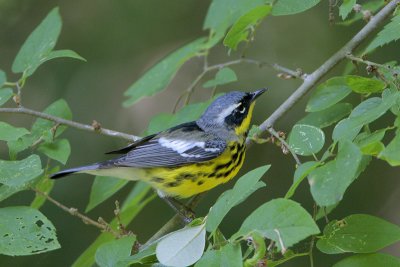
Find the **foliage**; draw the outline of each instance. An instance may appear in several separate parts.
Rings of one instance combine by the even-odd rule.
[[[136,183],[121,206],[117,204],[114,218],[109,224],[98,221],[103,231],[75,262],[72,266],[128,266],[132,264],[159,264],[171,266],[248,266],[261,265],[267,261],[269,266],[277,266],[296,257],[310,255],[316,249],[325,254],[356,253],[337,262],[334,266],[400,266],[400,259],[376,252],[400,240],[400,227],[383,219],[365,214],[351,214],[340,220],[335,219],[327,223],[317,221],[339,205],[347,190],[368,166],[371,161],[382,160],[393,166],[400,166],[400,84],[397,72],[400,68],[392,61],[391,65],[373,64],[375,77],[349,74],[332,77],[320,83],[309,98],[305,108],[307,114],[292,127],[286,145],[282,134],[277,140],[257,138],[252,141],[269,141],[291,151],[297,162],[292,184],[284,197],[266,200],[243,220],[239,229],[228,239],[218,227],[225,222],[224,217],[256,191],[272,190],[261,180],[271,166],[267,165],[254,169],[238,179],[233,187],[221,195],[205,217],[198,218],[185,227],[142,246],[138,252],[138,238],[125,228],[154,197],[149,186],[142,182]],[[60,136],[67,128],[64,122],[72,120],[72,112],[65,100],[59,99],[48,106],[35,121],[30,129],[0,121],[0,141],[7,145],[10,159],[0,159],[0,201],[25,190],[37,192],[30,206],[8,206],[0,209],[0,254],[15,256],[43,253],[60,248],[54,225],[38,210],[46,201],[50,201],[86,222],[99,227],[86,216],[50,198],[54,184],[48,177],[66,163],[71,153],[69,140]],[[254,41],[257,26],[269,17],[301,13],[317,5],[321,0],[294,1],[290,0],[267,1],[263,0],[212,0],[204,22],[204,29],[209,31],[208,37],[201,37],[177,49],[152,67],[126,90],[124,106],[131,106],[145,97],[156,95],[165,89],[185,63],[195,57],[207,57],[213,47],[220,43],[224,44],[228,53],[241,49],[242,42],[246,42],[244,50]],[[0,106],[15,105],[22,110],[20,92],[39,66],[49,60],[64,57],[85,60],[72,50],[54,50],[61,31],[62,23],[58,8],[54,8],[28,37],[15,57],[11,71],[21,76],[16,82],[9,82],[5,72],[0,70]],[[172,114],[160,114],[152,118],[145,133],[150,134],[198,118],[213,99],[216,87],[239,80],[237,74],[229,66],[246,62],[245,57],[213,66],[204,65],[203,71],[181,97],[187,96],[183,107]],[[100,205],[130,183],[111,177],[95,177],[86,213]],[[394,15],[366,48],[365,55],[379,47],[399,39],[399,15]],[[307,179],[315,206],[313,213],[292,199],[301,183]],[[344,0],[337,9],[345,25],[362,18],[359,14],[351,14],[356,0]],[[201,103],[190,104],[190,96],[201,81],[205,88],[213,88],[213,96]],[[382,6],[382,1],[373,1],[363,6],[375,10]],[[205,74],[216,70],[214,78],[206,82],[202,81]],[[250,136],[260,133],[260,127],[253,125]],[[359,62],[372,65],[360,57]],[[271,242],[267,250],[266,239]]]
[[[386,25],[385,26],[383,30],[379,32],[375,38],[369,45],[366,49],[365,52],[367,53],[379,47],[394,41],[398,40],[400,37],[400,15],[397,15],[392,18],[391,22]]]

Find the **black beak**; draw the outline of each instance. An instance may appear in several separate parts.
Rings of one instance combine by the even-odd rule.
[[[258,90],[249,94],[253,95],[252,96],[252,100],[250,101],[254,101],[261,95],[268,90],[266,89],[268,88],[265,88]]]

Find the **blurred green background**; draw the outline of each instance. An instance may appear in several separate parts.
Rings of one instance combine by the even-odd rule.
[[[13,60],[24,40],[54,6],[59,6],[63,21],[63,29],[56,49],[73,49],[87,59],[87,63],[66,59],[58,59],[44,64],[28,81],[23,92],[24,105],[40,111],[57,99],[64,98],[70,105],[75,121],[90,124],[95,118],[103,127],[139,135],[147,126],[150,119],[159,112],[171,112],[177,98],[201,71],[203,61],[196,58],[185,64],[165,91],[152,98],[147,98],[129,108],[122,108],[123,92],[150,67],[170,52],[195,38],[208,35],[201,27],[211,1],[177,0],[62,1],[38,0],[0,0],[0,68],[7,72],[10,81],[18,79],[10,71]],[[365,24],[361,21],[349,27],[330,26],[328,20],[328,1],[323,1],[318,6],[306,12],[294,16],[268,17],[257,30],[256,39],[246,53],[246,57],[278,63],[292,69],[300,68],[310,73],[345,43]],[[364,213],[376,215],[400,225],[399,201],[400,197],[399,168],[390,168],[385,162],[373,160],[367,170],[352,184],[337,209],[329,215],[329,219],[339,219],[352,213]],[[244,218],[258,206],[272,198],[282,197],[291,184],[294,167],[294,162],[290,155],[283,155],[279,148],[270,144],[254,145],[248,152],[242,174],[255,167],[272,163],[272,168],[264,178],[267,187],[258,191],[243,204],[231,211],[222,224],[221,229],[228,236],[237,230]],[[12,257],[0,256],[0,266],[69,266],[99,234],[98,229],[88,226],[47,202],[40,210],[55,224],[62,248],[53,252],[27,257]],[[240,81],[220,88],[219,91],[238,90],[248,91],[268,86],[271,90],[258,101],[253,122],[260,123],[301,84],[299,80],[283,80],[276,77],[277,72],[268,67],[260,68],[253,65],[233,65]],[[68,128],[64,136],[71,141],[72,151],[67,167],[85,164],[106,159],[103,153],[125,145],[124,141]],[[65,205],[84,210],[87,204],[93,177],[84,174],[58,180],[51,195]],[[143,243],[174,214],[161,200],[157,199],[147,206],[129,227]],[[132,185],[129,185],[115,196],[89,213],[92,218],[102,217],[108,220],[112,218],[115,198],[122,201]],[[289,132],[293,124],[304,115],[304,100],[279,121],[275,129]],[[400,47],[395,43],[377,51],[371,59],[382,63],[394,59],[400,60]],[[222,192],[233,185],[233,181],[208,193],[196,210],[198,215],[204,215]],[[240,54],[227,55],[227,49],[220,45],[213,49],[209,57],[210,64],[220,63],[237,58]],[[311,212],[312,202],[307,183],[303,183],[294,198]],[[15,205],[27,205],[33,196],[32,192],[22,192],[3,202],[0,206]],[[1,118],[17,126],[30,125],[34,119],[27,116],[0,114]],[[316,266],[329,266],[343,256],[325,256],[316,252]],[[197,86],[193,102],[204,100],[210,96],[210,90]],[[299,258],[281,266],[308,266],[308,258]],[[393,255],[400,256],[400,245],[385,250]],[[8,154],[5,145],[0,145],[0,157],[5,160]],[[328,75],[340,74],[343,64]]]

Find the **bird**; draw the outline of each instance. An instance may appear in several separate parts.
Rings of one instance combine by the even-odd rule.
[[[108,152],[108,154],[121,154],[118,157],[101,162],[60,171],[52,175],[51,179],[57,179],[72,174],[83,173],[100,176],[111,176],[134,181],[138,180],[146,182],[156,190],[160,197],[164,198],[174,209],[179,210],[174,202],[167,200],[188,198],[209,190],[232,179],[242,167],[246,150],[246,140],[249,130],[256,99],[266,91],[265,88],[253,92],[231,91],[215,99],[208,107],[198,120],[184,123],[160,132],[145,137],[119,150]]]

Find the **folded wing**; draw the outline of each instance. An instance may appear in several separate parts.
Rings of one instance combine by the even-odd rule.
[[[125,155],[115,159],[106,162],[105,164],[110,164],[117,167],[135,167],[139,168],[162,167],[171,167],[207,161],[217,157],[222,154],[226,147],[226,142],[213,135],[205,132],[194,123],[181,125],[181,127],[176,127],[167,132],[164,132],[154,136],[150,139],[135,146]]]

